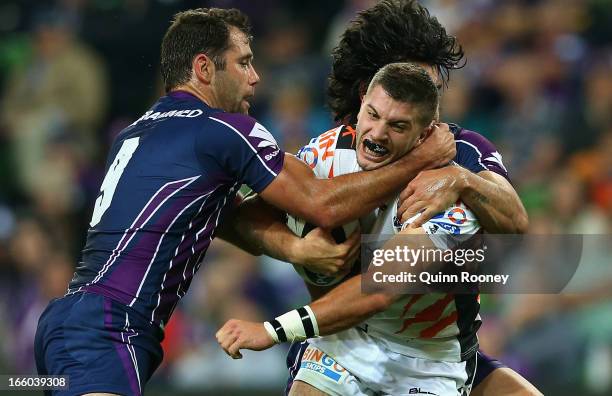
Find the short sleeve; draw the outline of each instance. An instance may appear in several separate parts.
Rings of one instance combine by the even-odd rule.
[[[503,162],[502,156],[494,145],[487,139],[481,135],[475,132],[466,130],[462,130],[457,133],[455,138],[457,149],[457,154],[454,161],[459,165],[466,168],[475,173],[487,170],[499,174],[509,180],[509,174]]]
[[[284,159],[284,153],[279,147],[271,133],[254,119],[245,115],[229,113],[216,113],[209,117],[204,131],[198,135],[196,142],[196,154],[205,168],[208,161],[212,161],[229,177],[249,186],[253,190],[259,193],[267,187],[282,170]]]
[[[360,170],[357,162],[355,148],[351,144],[355,138],[355,131],[351,126],[342,126],[332,129],[310,140],[310,142],[299,150],[296,156],[310,167],[318,178],[332,178],[336,176],[355,172]]]

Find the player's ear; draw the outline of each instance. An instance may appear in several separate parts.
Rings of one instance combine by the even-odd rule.
[[[426,127],[423,130],[417,139],[415,146],[417,146],[421,144],[432,132],[436,121],[432,120],[430,124]]]
[[[206,84],[210,84],[212,80],[215,71],[215,67],[213,63],[211,58],[204,54],[200,53],[195,56],[192,63],[192,69],[197,79],[202,82]]]

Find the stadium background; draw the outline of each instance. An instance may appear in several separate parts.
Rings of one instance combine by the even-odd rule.
[[[62,295],[76,263],[101,179],[106,152],[114,135],[144,112],[161,92],[158,63],[160,41],[172,15],[182,9],[203,6],[236,6],[250,15],[254,26],[255,65],[262,78],[251,113],[272,131],[284,149],[294,151],[312,136],[328,129],[332,122],[323,105],[325,81],[329,69],[330,51],[347,22],[359,10],[375,2],[366,0],[340,1],[221,0],[217,1],[143,0],[107,0],[19,1],[3,0],[0,5],[0,374],[34,373],[32,344],[37,318],[50,298]],[[443,99],[442,118],[479,131],[497,144],[530,216],[532,233],[612,234],[612,3],[608,0],[471,1],[433,0],[423,2],[464,45],[468,62],[464,69],[453,72]],[[164,363],[150,384],[148,394],[279,394],[285,377],[283,346],[232,362],[215,343],[214,332],[229,317],[265,319],[306,301],[305,291],[290,266],[264,258],[253,258],[217,241],[168,327]],[[612,304],[610,257],[595,256],[603,265],[603,273],[592,273],[582,298],[567,296],[482,296],[485,323],[480,334],[483,349],[514,367],[549,395],[612,394]]]

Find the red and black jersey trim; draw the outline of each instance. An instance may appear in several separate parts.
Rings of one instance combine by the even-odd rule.
[[[357,138],[356,127],[349,125],[343,125],[338,135],[336,149],[349,149],[356,150],[356,144]]]

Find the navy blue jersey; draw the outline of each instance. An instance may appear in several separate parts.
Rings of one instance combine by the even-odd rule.
[[[503,163],[502,157],[493,144],[479,133],[465,129],[455,124],[449,124],[450,129],[455,138],[457,152],[454,161],[458,164],[468,169],[474,173],[478,173],[481,171],[491,171],[499,174],[509,180],[508,172]]]
[[[231,114],[209,107],[194,96],[184,92],[175,92],[161,98],[149,111],[119,134],[112,146],[106,168],[106,175],[96,202],[81,262],[69,286],[68,294],[84,290],[110,297],[131,307],[157,324],[165,325],[177,303],[186,292],[214,236],[215,230],[232,206],[238,189],[244,183],[257,192],[262,191],[282,169],[284,156],[271,134],[250,116]]]

